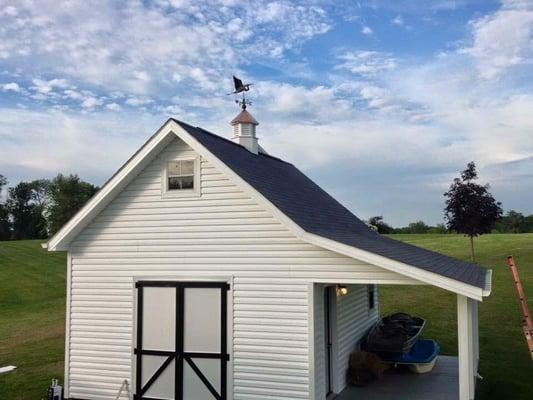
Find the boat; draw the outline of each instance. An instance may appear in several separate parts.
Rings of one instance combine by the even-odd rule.
[[[409,352],[418,340],[421,333],[424,328],[426,321],[422,318],[409,315],[405,313],[397,313],[385,317],[378,321],[368,332],[362,344],[362,348],[366,351],[375,353],[381,356],[390,353],[397,353],[404,354]]]
[[[418,339],[414,345],[408,353],[388,353],[381,356],[381,361],[387,364],[391,364],[395,366],[402,365],[407,365],[411,371],[420,374],[430,372],[433,368],[436,362],[440,347],[435,340],[425,339]]]

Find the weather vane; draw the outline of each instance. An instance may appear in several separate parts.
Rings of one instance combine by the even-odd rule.
[[[234,76],[233,77],[234,84],[235,90],[232,92],[227,94],[237,94],[242,93],[242,100],[235,100],[236,104],[237,103],[244,111],[248,105],[252,105],[251,101],[246,99],[245,94],[245,92],[249,91],[252,84],[252,83],[243,84],[242,80]]]

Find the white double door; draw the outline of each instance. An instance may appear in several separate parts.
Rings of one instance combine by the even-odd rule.
[[[225,400],[227,396],[227,363],[229,359],[227,351],[227,296],[228,284],[224,282],[141,281],[136,283],[137,301],[135,362],[135,400]]]

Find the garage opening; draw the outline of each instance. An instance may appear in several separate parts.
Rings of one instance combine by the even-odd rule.
[[[140,281],[136,283],[137,297],[137,322],[135,356],[135,400],[205,400],[210,399],[223,400],[227,399],[227,364],[229,357],[227,350],[227,292],[230,286],[225,282]]]

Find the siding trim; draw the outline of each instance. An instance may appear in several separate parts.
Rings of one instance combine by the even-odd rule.
[[[308,285],[308,336],[309,358],[309,366],[308,370],[309,384],[309,399],[315,399],[315,340],[315,309],[314,304],[315,292],[315,285],[312,281]]]
[[[72,257],[71,252],[67,252],[67,271],[66,294],[66,313],[65,336],[65,354],[64,377],[64,395],[67,399],[69,396],[69,387],[70,365],[70,337],[71,315],[71,292],[72,268],[71,270],[72,262]]]

